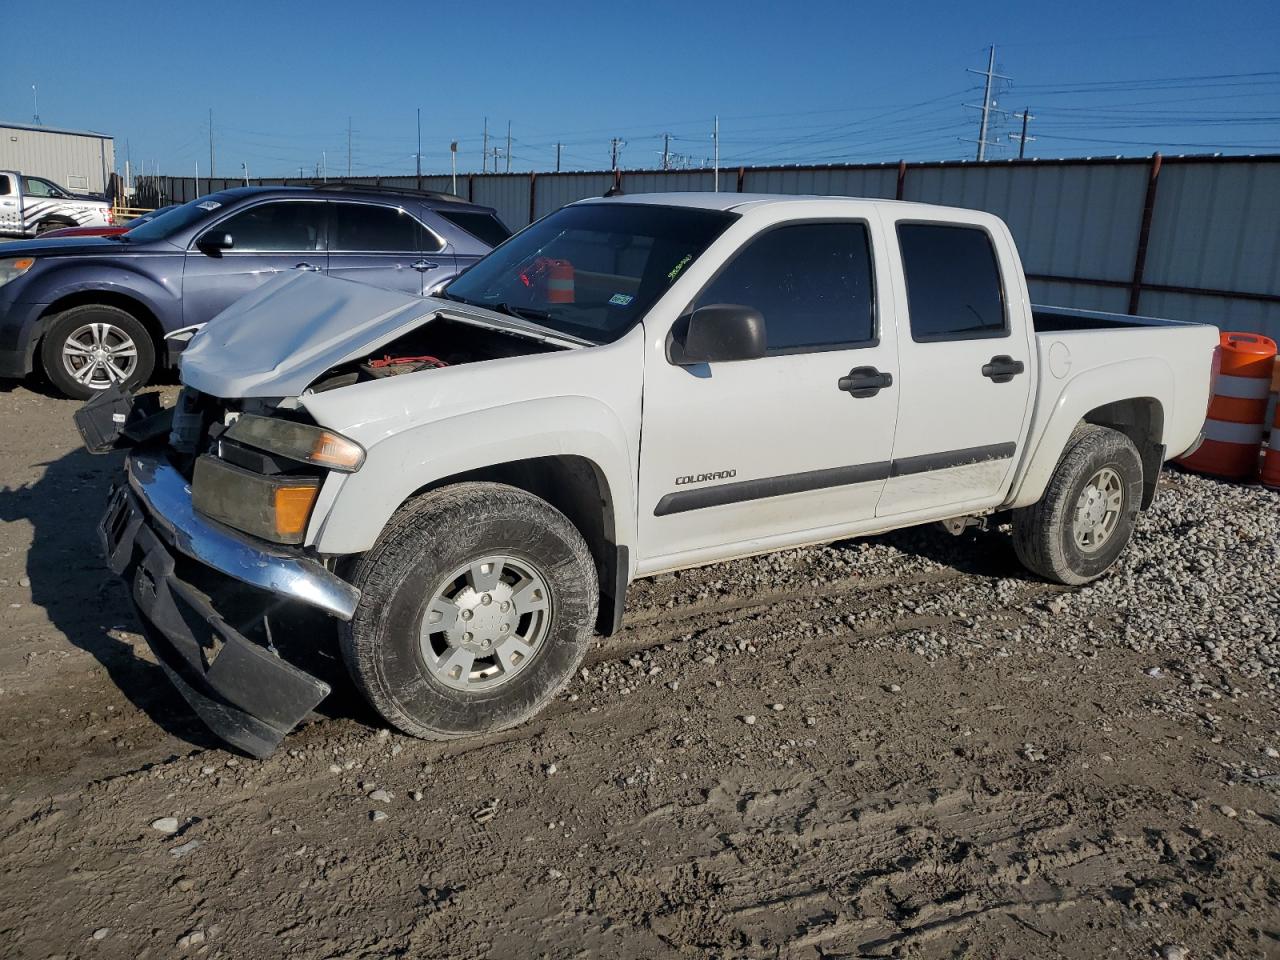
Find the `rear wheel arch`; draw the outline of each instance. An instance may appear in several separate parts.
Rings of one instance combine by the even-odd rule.
[[[1081,419],[1081,423],[1110,428],[1127,436],[1137,449],[1142,460],[1143,474],[1143,494],[1140,507],[1145,511],[1153,502],[1166,448],[1163,441],[1165,417],[1164,408],[1159,399],[1152,397],[1134,397],[1105,404],[1087,412]]]

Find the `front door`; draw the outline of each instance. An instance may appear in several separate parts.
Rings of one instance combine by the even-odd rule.
[[[898,369],[893,322],[879,323],[887,309],[872,279],[885,268],[869,223],[859,220],[792,223],[763,230],[696,297],[689,310],[719,302],[757,308],[765,319],[768,355],[752,360],[680,367],[651,355],[645,369],[638,519],[643,568],[649,572],[802,541],[827,539],[859,521],[872,518],[888,473],[898,402]]]
[[[1010,292],[1020,289],[1001,275],[1000,262],[1018,262],[1011,248],[999,258],[996,246],[1009,241],[972,223],[972,214],[964,214],[962,222],[902,220],[888,225],[898,240],[891,253],[900,258],[900,295],[907,308],[899,317],[903,393],[893,451],[893,469],[876,514],[883,517],[953,507],[966,511],[998,505],[1020,451],[1016,448],[1028,413],[1034,358],[1030,330],[1010,328]]]
[[[444,242],[403,208],[368,202],[333,201],[329,203],[331,218],[329,257],[329,275],[413,294],[420,295],[453,274],[453,259]]]
[[[226,250],[201,250],[198,237],[186,254],[183,278],[183,325],[204,324],[235,301],[282,271],[301,270],[323,272],[327,265],[324,232],[324,202],[319,200],[268,200],[233,213],[211,225],[204,233],[229,233],[234,245]]]
[[[16,178],[12,175],[0,172],[0,234],[17,234],[22,233],[22,226],[21,205]]]

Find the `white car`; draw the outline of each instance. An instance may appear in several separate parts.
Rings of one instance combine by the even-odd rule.
[[[81,418],[114,412],[138,445],[102,528],[113,569],[129,578],[152,645],[197,711],[224,739],[265,756],[329,688],[280,655],[272,637],[319,645],[322,635],[300,632],[307,607],[336,622],[346,663],[358,686],[387,721],[413,735],[446,739],[502,729],[534,715],[573,675],[595,631],[616,631],[633,578],[775,550],[945,520],[954,531],[996,515],[1012,520],[1016,553],[1035,574],[1070,585],[1098,578],[1113,564],[1154,495],[1162,462],[1195,446],[1204,420],[1218,335],[1212,326],[1031,306],[1017,250],[1003,221],[982,212],[879,200],[670,193],[580,201],[531,225],[453,281],[439,298],[422,299],[310,274],[290,274],[261,287],[210,323],[184,352],[179,406],[144,419],[114,394],[92,401]],[[240,612],[233,628],[220,614],[223,593],[237,592]]]
[[[109,226],[114,224],[114,215],[111,205],[105,201],[78,197],[51,181],[41,177],[24,175],[14,171],[0,170],[0,236],[19,237],[33,237],[52,230],[78,226]]]

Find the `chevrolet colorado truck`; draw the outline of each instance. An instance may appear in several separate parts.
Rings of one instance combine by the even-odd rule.
[[[134,443],[101,529],[111,569],[128,579],[149,643],[189,702],[215,733],[254,756],[266,756],[330,689],[281,646],[321,647],[330,621],[355,684],[387,721],[408,734],[443,739],[496,731],[530,718],[572,677],[595,633],[617,631],[632,579],[755,554],[942,520],[955,532],[970,524],[1011,521],[1016,554],[1035,575],[1079,585],[1108,571],[1152,500],[1163,461],[1195,447],[1205,417],[1219,334],[1208,325],[1032,306],[1016,247],[1004,222],[983,212],[877,200],[688,193],[596,199],[572,204],[522,230],[430,299],[297,272],[265,283],[199,332],[181,358],[182,391],[173,409],[140,408],[114,389],[77,414],[92,449]]]

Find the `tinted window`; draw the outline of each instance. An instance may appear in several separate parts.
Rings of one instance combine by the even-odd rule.
[[[257,205],[232,216],[218,225],[218,231],[230,233],[233,239],[235,251],[284,252],[311,251],[321,249],[323,202],[269,202]]]
[[[718,211],[611,202],[570,205],[527,227],[496,251],[483,258],[446,288],[445,297],[481,306],[519,313],[539,325],[597,343],[612,342],[628,330],[737,216]]]
[[[720,303],[742,304],[756,308],[764,316],[769,352],[824,347],[870,341],[874,336],[872,269],[866,226],[853,223],[823,223],[789,226],[772,230],[752,241],[698,297],[698,306]]]
[[[444,219],[461,228],[490,247],[495,247],[510,237],[511,233],[495,215],[470,211],[436,210],[435,212]]]
[[[333,203],[333,235],[330,242],[330,249],[336,251],[373,251],[380,252],[435,251],[441,249],[441,243],[422,226],[412,215],[398,208],[369,204]]]
[[[902,223],[897,227],[904,265],[912,338],[917,341],[971,339],[1004,335],[1006,331],[1002,289],[996,256],[988,234],[982,229],[947,225]]]
[[[0,195],[9,195],[11,191],[10,180],[7,176],[0,175]]]

